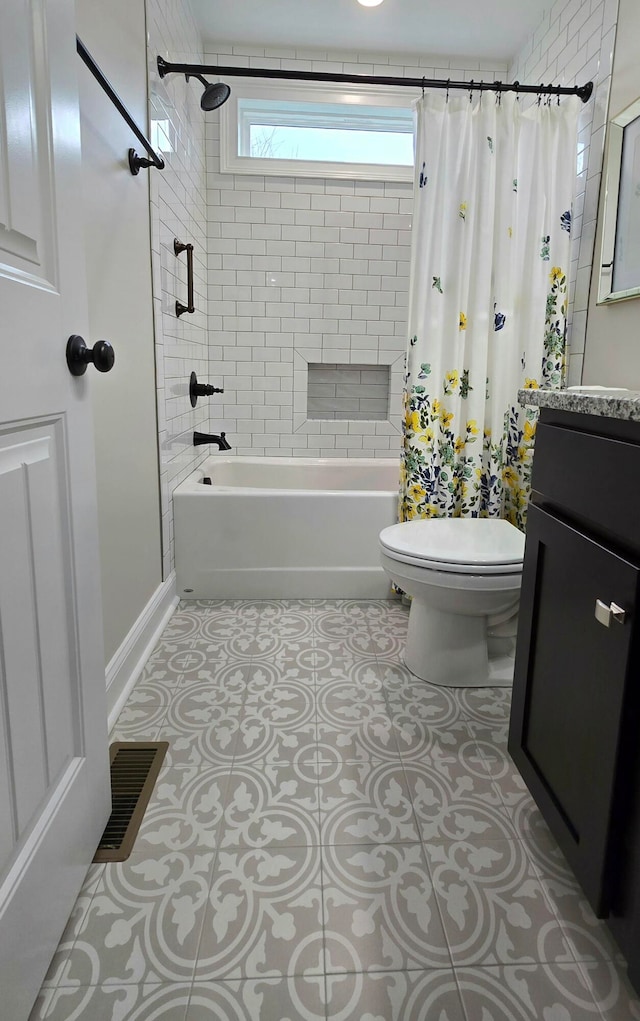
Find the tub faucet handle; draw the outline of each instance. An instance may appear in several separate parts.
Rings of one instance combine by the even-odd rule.
[[[224,393],[224,388],[217,388],[209,384],[198,383],[196,373],[192,372],[190,376],[189,387],[189,392],[190,402],[192,407],[196,406],[198,396],[209,396],[218,393]]]

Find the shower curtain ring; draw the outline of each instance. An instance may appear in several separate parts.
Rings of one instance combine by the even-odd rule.
[[[449,99],[449,93],[450,79],[447,79],[446,98],[446,103],[448,103]]]
[[[501,104],[502,81],[498,81],[496,84],[496,103],[499,107]]]
[[[422,79],[422,83],[421,87],[422,91],[422,99],[424,99],[425,95],[425,78],[423,75]]]
[[[516,80],[513,84],[515,89],[516,95],[516,101],[520,102],[519,101],[519,87],[520,83]]]
[[[474,84],[474,80],[472,79],[470,80],[469,97],[469,101],[471,104],[472,100],[472,97]]]

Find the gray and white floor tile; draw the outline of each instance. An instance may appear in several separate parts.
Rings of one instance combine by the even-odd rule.
[[[170,745],[131,857],[123,864],[92,866],[31,1014],[34,1021],[422,1021],[640,1021],[640,999],[629,983],[619,951],[605,926],[593,913],[507,752],[510,691],[499,688],[444,689],[415,678],[401,662],[409,611],[398,600],[201,600],[182,604],[165,628],[117,722],[112,740],[167,740]]]

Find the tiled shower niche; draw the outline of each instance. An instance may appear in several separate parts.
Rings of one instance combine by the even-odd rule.
[[[312,420],[372,420],[383,421],[389,418],[390,365],[309,363],[307,389],[307,419]]]

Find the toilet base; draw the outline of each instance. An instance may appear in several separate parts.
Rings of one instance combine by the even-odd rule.
[[[489,670],[487,686],[496,687],[512,687],[514,671],[516,642],[514,637],[503,639],[493,639],[489,636],[488,643],[488,654]]]
[[[508,687],[512,686],[515,651],[515,638],[487,637],[487,618],[483,616],[468,616],[443,612],[427,605],[414,595],[410,613],[407,640],[404,653],[405,666],[416,676],[433,684],[451,687],[482,687],[493,686]]]

